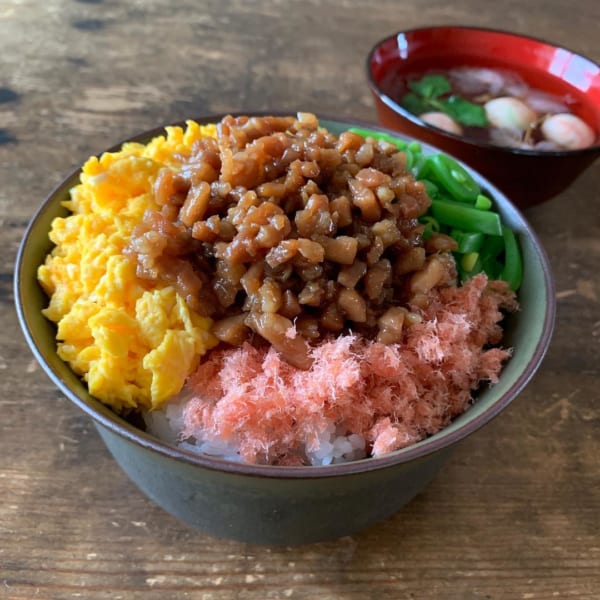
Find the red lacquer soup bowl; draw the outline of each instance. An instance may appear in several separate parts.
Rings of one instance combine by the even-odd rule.
[[[541,40],[508,32],[467,27],[439,26],[399,32],[377,43],[368,55],[367,74],[381,124],[438,147],[458,157],[490,179],[518,205],[523,208],[545,201],[561,192],[599,156],[600,148],[600,66],[588,58]],[[427,124],[399,104],[398,92],[407,78],[428,72],[461,66],[483,67],[511,71],[522,78],[527,85],[534,89],[569,99],[569,108],[596,132],[596,141],[592,146],[576,150],[537,150],[503,147],[453,134]]]

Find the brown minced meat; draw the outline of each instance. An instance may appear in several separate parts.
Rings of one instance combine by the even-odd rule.
[[[224,117],[217,127],[217,137],[201,139],[179,169],[164,167],[159,173],[153,189],[160,211],[148,211],[134,233],[127,252],[136,259],[138,277],[173,286],[193,310],[214,320],[213,332],[222,342],[236,346],[257,335],[271,343],[294,367],[307,368],[311,365],[310,344],[350,330],[387,344],[401,340],[403,327],[419,319],[418,308],[424,306],[431,288],[455,283],[456,271],[451,252],[455,248],[453,239],[437,233],[425,242],[419,218],[431,205],[423,184],[416,181],[406,168],[406,155],[391,144],[344,131],[339,137],[320,128],[316,116],[302,112],[295,117]]]

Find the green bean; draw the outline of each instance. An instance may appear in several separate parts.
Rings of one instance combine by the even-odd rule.
[[[420,178],[420,180],[425,186],[427,194],[430,199],[436,199],[440,194],[439,188],[436,184],[429,180],[425,178]]]
[[[501,279],[501,276],[504,265],[495,258],[490,256],[481,258],[482,263],[482,267],[489,279],[494,280]]]
[[[479,253],[475,252],[469,252],[471,253],[464,254],[461,258],[460,264],[462,269],[467,273],[474,274],[481,271],[482,266]]]
[[[486,236],[482,233],[467,232],[457,229],[451,229],[450,236],[455,239],[458,245],[457,252],[460,254],[465,254],[479,252],[483,245]]]
[[[418,154],[422,153],[422,148],[420,143],[416,141],[413,140],[408,144],[407,149],[414,154]]]
[[[482,211],[460,202],[456,202],[448,200],[432,200],[431,207],[431,213],[439,223],[468,232],[476,232],[492,235],[502,235],[502,227],[500,217],[497,213],[489,211]]]
[[[504,266],[503,262],[499,260],[503,255],[505,246],[503,236],[486,236],[480,250],[480,255],[482,262],[483,269],[490,279],[500,279]]]
[[[455,200],[464,202],[475,203],[477,198],[481,191],[480,187],[477,183],[471,176],[460,164],[450,157],[444,154],[436,154],[428,157],[427,161],[428,169],[427,170],[429,178],[433,176],[435,182],[440,184],[452,197]]]
[[[498,258],[500,254],[504,251],[505,244],[502,236],[495,235],[493,236],[486,236],[481,249],[481,253],[484,258],[490,257],[494,259]]]
[[[491,199],[484,195],[480,194],[476,197],[475,206],[477,209],[484,210],[490,210],[492,207],[492,203]]]
[[[416,179],[421,180],[423,176],[427,170],[427,159],[424,155],[419,153],[415,156],[413,164],[411,170]]]
[[[505,280],[509,285],[512,290],[516,291],[521,285],[523,273],[522,259],[514,232],[509,227],[502,226],[502,235],[504,242],[504,266],[500,275],[501,279]]]

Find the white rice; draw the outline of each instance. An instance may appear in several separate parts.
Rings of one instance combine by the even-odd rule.
[[[143,416],[147,428],[147,432],[166,442],[190,451],[238,462],[243,462],[236,444],[228,440],[216,439],[206,431],[196,430],[194,436],[184,436],[184,416],[186,405],[193,395],[184,389],[179,397],[167,403],[163,410],[153,411],[144,411]],[[347,462],[361,459],[366,457],[366,442],[363,436],[355,434],[345,435],[331,422],[321,434],[318,439],[318,447],[314,450],[304,449],[306,461],[312,466],[322,466]]]

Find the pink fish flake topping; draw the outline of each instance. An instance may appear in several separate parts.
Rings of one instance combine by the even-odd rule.
[[[439,431],[467,409],[473,399],[472,394],[483,381],[496,382],[504,361],[510,356],[510,350],[488,346],[500,343],[502,308],[513,312],[517,307],[515,297],[504,284],[478,275],[459,288],[451,287],[434,290],[420,322],[406,327],[402,344],[386,345],[355,335],[345,335],[328,340],[313,348],[314,363],[308,371],[292,367],[271,347],[257,348],[246,342],[241,348],[213,350],[188,382],[195,394],[185,407],[185,435],[192,436],[202,430],[202,435],[235,443],[243,460],[252,463],[283,464],[301,464],[306,451],[318,450],[323,434],[334,423],[341,435],[358,434],[366,440],[370,455],[377,456],[405,447]]]

